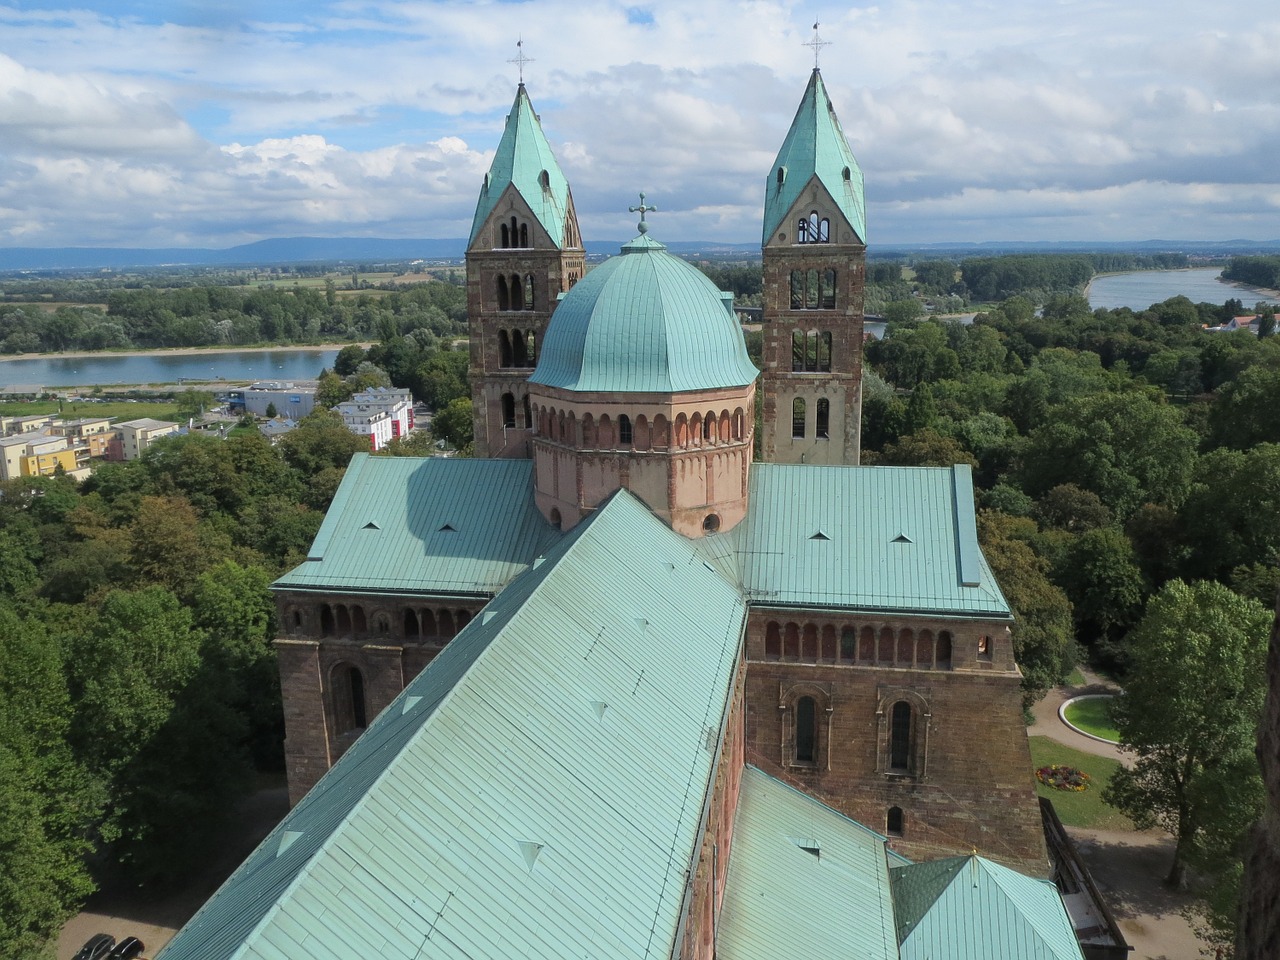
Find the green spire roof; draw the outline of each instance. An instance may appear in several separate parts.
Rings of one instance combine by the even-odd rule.
[[[521,83],[511,110],[507,117],[504,132],[480,192],[469,242],[474,242],[477,233],[509,185],[516,189],[558,247],[563,247],[565,222],[570,203],[569,187],[544,134],[523,83]]]
[[[622,247],[621,253],[587,273],[563,298],[552,317],[531,382],[573,391],[663,393],[745,386],[758,375],[747,354],[741,328],[732,309],[732,300],[691,264],[668,253],[662,244],[642,234]]]
[[[812,179],[817,177],[852,226],[860,242],[866,241],[863,176],[830,101],[819,71],[814,69],[801,103],[767,180],[764,215],[763,243],[767,243],[778,231],[792,206]]]

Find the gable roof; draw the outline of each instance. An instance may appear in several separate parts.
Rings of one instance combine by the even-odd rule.
[[[764,210],[762,243],[767,245],[782,226],[787,215],[811,180],[817,178],[856,233],[858,242],[866,243],[865,205],[862,174],[827,93],[819,70],[815,67],[794,118],[767,179]]]
[[[1056,886],[1052,882],[1034,879],[977,856],[969,856],[890,868],[902,960],[1062,960],[1080,960],[1082,952]]]
[[[566,219],[571,203],[568,183],[560,169],[535,113],[523,83],[521,82],[490,168],[483,181],[474,216],[468,247],[475,241],[478,232],[506,190],[512,186],[521,196],[557,248],[564,247]]]
[[[605,956],[667,959],[673,952],[737,664],[746,609],[738,593],[631,495],[620,491],[493,600],[381,714],[340,760],[160,954],[166,960],[341,960],[356,956],[409,960]],[[670,603],[677,596],[697,596],[698,603]]]
[[[761,463],[752,465],[748,518],[736,529],[743,587],[751,601],[766,606],[832,607],[870,611],[898,611],[927,615],[1011,619],[1010,610],[977,544],[971,470],[966,464],[948,468],[913,467],[847,467]]]
[[[373,457],[362,453],[354,455],[305,561],[276,581],[276,589],[288,589],[486,596],[502,588],[563,534],[544,520],[532,502],[532,461]]]
[[[856,957],[860,960],[898,960],[898,950],[884,838],[750,765],[743,772],[723,906],[717,929],[717,955],[730,960],[775,960],[780,957]]]

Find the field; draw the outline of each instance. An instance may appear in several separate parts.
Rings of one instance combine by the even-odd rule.
[[[1035,769],[1052,764],[1065,764],[1084,771],[1092,778],[1088,789],[1082,792],[1056,790],[1036,781],[1037,795],[1049,798],[1064,825],[1096,829],[1133,830],[1132,824],[1125,816],[1102,801],[1101,794],[1114,772],[1121,765],[1117,761],[1078,751],[1060,744],[1048,737],[1034,736],[1028,738]]]
[[[42,400],[30,402],[0,402],[0,416],[35,416],[50,413],[59,413],[66,419],[106,417],[122,420],[131,420],[149,417],[159,420],[178,421],[176,406],[171,402],[159,402],[116,400],[100,402],[77,401],[61,403],[57,400]]]

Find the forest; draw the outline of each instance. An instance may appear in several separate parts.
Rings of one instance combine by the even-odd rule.
[[[236,801],[281,767],[282,733],[269,583],[303,558],[352,454],[368,447],[329,413],[317,413],[273,446],[248,425],[223,439],[198,434],[159,442],[139,461],[102,465],[81,485],[62,477],[15,480],[0,487],[0,850],[0,956],[40,957],[47,939],[97,885],[166,883],[206,856]],[[1280,556],[1280,338],[1203,330],[1244,309],[1238,300],[1215,306],[1174,298],[1145,310],[1091,310],[1081,295],[1067,292],[1007,296],[966,324],[934,319],[891,321],[886,338],[866,344],[862,457],[866,464],[973,465],[979,493],[979,529],[985,553],[1016,616],[1015,641],[1029,704],[1085,659],[1125,680],[1139,666],[1133,653],[1183,610],[1253,625],[1275,601]],[[326,401],[338,402],[359,386],[390,383],[407,387],[436,410],[436,435],[465,454],[471,421],[466,352],[449,343],[465,325],[464,290],[448,283],[327,300],[324,290],[112,290],[102,317],[130,343],[193,327],[234,330],[253,316],[257,332],[307,330],[341,337],[376,329],[373,347],[347,346],[320,382]],[[1192,832],[1185,863],[1214,882],[1211,920],[1226,930],[1241,836],[1263,801],[1246,729],[1261,707],[1261,654],[1241,640],[1244,677],[1214,722],[1235,737],[1230,770],[1195,784],[1203,802],[1224,815]],[[922,283],[956,283],[964,268],[913,266]],[[5,342],[27,329],[8,304],[0,307]],[[899,264],[870,267],[876,283],[905,283]],[[413,438],[390,452],[414,455],[432,450],[431,438]],[[1057,283],[1051,275],[1027,268],[1026,283]],[[721,278],[751,297],[751,277]],[[747,336],[758,364],[760,337]]]

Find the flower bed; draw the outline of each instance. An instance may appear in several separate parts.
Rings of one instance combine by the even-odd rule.
[[[1061,764],[1053,764],[1036,769],[1036,776],[1039,781],[1052,788],[1065,791],[1082,792],[1087,789],[1091,780],[1090,775],[1074,767]]]

